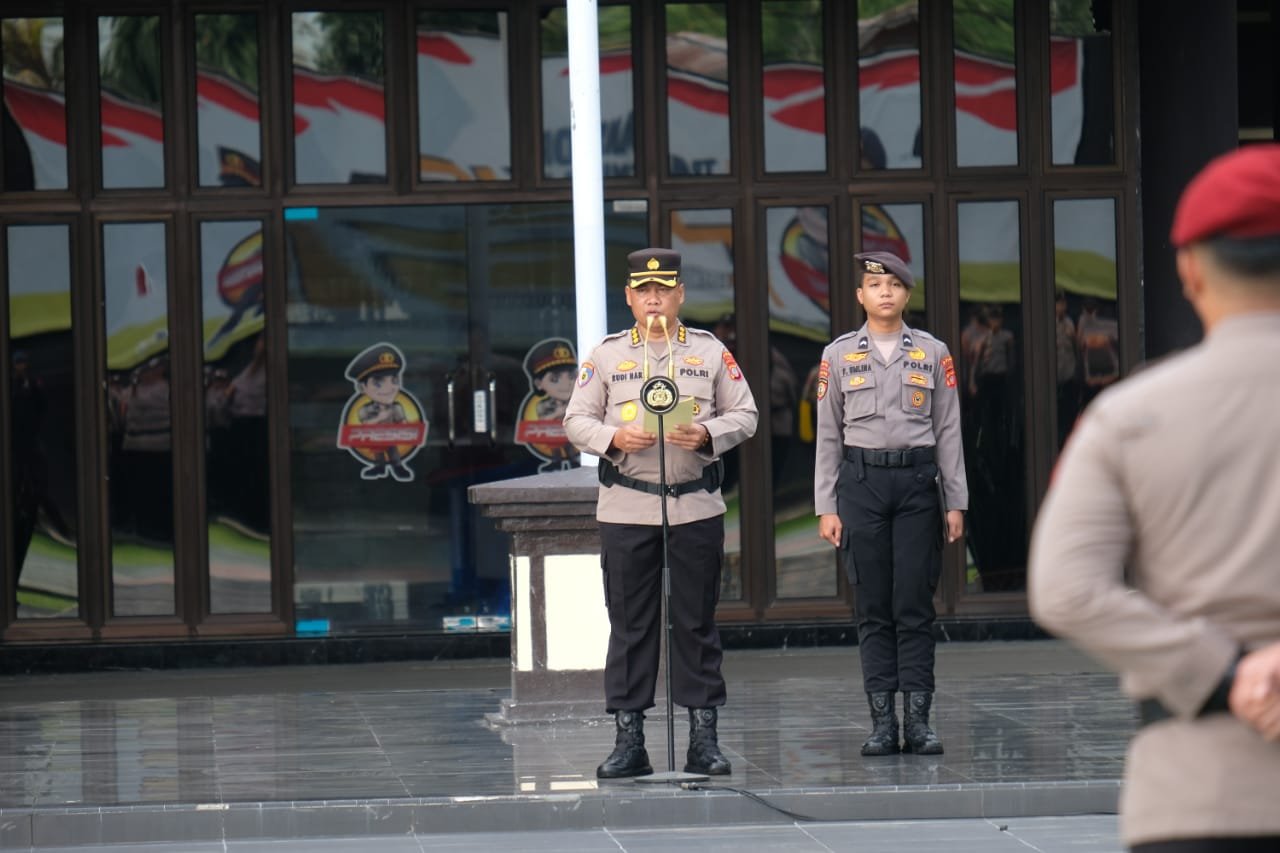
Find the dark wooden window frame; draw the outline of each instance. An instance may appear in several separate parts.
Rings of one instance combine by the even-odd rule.
[[[95,380],[103,374],[100,264],[102,223],[160,218],[168,223],[170,281],[198,272],[198,223],[219,219],[262,218],[270,281],[285,282],[283,208],[296,206],[452,204],[569,201],[570,182],[542,179],[537,24],[541,0],[280,0],[221,2],[214,0],[95,1],[83,4],[27,3],[6,9],[4,17],[63,17],[66,36],[68,190],[0,194],[0,223],[71,222],[77,377]],[[734,210],[737,308],[745,345],[740,359],[749,377],[767,369],[767,322],[762,309],[765,252],[757,239],[763,207],[784,204],[829,205],[833,328],[848,327],[860,320],[849,287],[861,202],[923,202],[926,206],[926,263],[936,287],[927,308],[931,325],[953,341],[958,333],[953,207],[956,199],[1021,198],[1023,223],[1024,320],[1030,333],[1044,334],[1043,294],[1025,282],[1051,275],[1051,201],[1068,196],[1116,198],[1123,370],[1129,371],[1141,358],[1136,135],[1136,11],[1121,3],[1113,10],[1115,165],[1100,167],[1053,166],[1048,148],[1048,14],[1046,2],[1019,3],[1016,25],[1020,164],[1015,167],[956,169],[953,110],[951,2],[921,2],[921,121],[925,149],[919,170],[861,171],[856,158],[858,118],[856,4],[826,2],[827,171],[794,173],[764,172],[758,83],[762,70],[758,3],[725,2],[730,43],[730,137],[734,163],[728,176],[671,176],[667,163],[664,20],[662,0],[632,0],[636,175],[606,180],[606,199],[646,199],[651,238],[666,239],[669,209],[726,206]],[[386,185],[296,185],[292,180],[290,14],[320,9],[381,10],[385,18],[388,178]],[[105,437],[86,434],[81,440],[81,620],[4,620],[6,641],[86,638],[113,639],[216,635],[277,635],[292,632],[292,549],[286,395],[279,390],[268,399],[273,494],[273,611],[268,618],[209,617],[203,537],[184,533],[178,547],[178,618],[113,619],[106,616],[109,551],[104,487]],[[511,26],[509,80],[512,114],[512,181],[457,184],[417,180],[416,13],[428,9],[507,9]],[[100,190],[96,15],[160,14],[165,23],[166,188]],[[252,189],[196,187],[194,14],[254,12],[259,21],[263,187]],[[767,479],[743,479],[744,513],[753,538],[744,544],[744,599],[722,607],[722,619],[736,622],[848,621],[851,611],[847,584],[834,599],[774,602],[772,569]],[[195,390],[174,392],[175,475],[189,476],[177,498],[176,521],[201,520],[204,479],[198,444],[202,414]],[[967,616],[1024,615],[1024,595],[960,595],[963,555],[952,548],[944,571],[940,613]],[[274,389],[288,388],[284,287],[279,283],[267,289],[269,382]],[[170,283],[174,357],[188,376],[198,376],[198,348],[179,339],[195,330],[196,296]],[[1053,455],[1037,437],[1029,463],[1028,510],[1035,510],[1046,486]],[[103,423],[102,402],[87,380],[77,395],[83,423]],[[1049,418],[1048,391],[1036,390],[1026,397],[1029,426]],[[1026,344],[1029,368],[1046,374],[1045,341]],[[0,368],[8,368],[8,325],[0,313]],[[765,442],[754,440],[743,449],[761,471]]]

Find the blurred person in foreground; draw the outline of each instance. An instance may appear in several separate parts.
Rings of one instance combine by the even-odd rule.
[[[1067,443],[1032,536],[1029,572],[1030,613],[1043,627],[1070,640],[1120,673],[1124,691],[1139,703],[1139,727],[1129,747],[1121,802],[1122,836],[1135,852],[1280,851],[1280,614],[1280,375],[1274,368],[1280,361],[1280,144],[1247,147],[1213,161],[1189,183],[1178,204],[1171,233],[1183,292],[1206,328],[1203,342],[1102,393],[1087,410]]]

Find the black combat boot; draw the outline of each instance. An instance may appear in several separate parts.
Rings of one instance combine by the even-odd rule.
[[[643,727],[644,714],[640,711],[619,711],[615,713],[616,735],[615,747],[607,759],[597,769],[597,778],[622,778],[648,775],[653,772],[645,746]]]
[[[933,692],[913,692],[904,694],[904,752],[927,755],[944,753],[943,745],[929,724],[929,717],[933,696]]]
[[[721,752],[718,745],[717,727],[718,711],[714,706],[707,708],[689,708],[690,726],[690,739],[684,772],[708,775],[727,775],[731,773],[731,765]]]
[[[895,695],[893,691],[867,693],[869,701],[873,730],[862,746],[861,754],[865,756],[880,756],[897,754],[899,750],[899,726],[895,706]]]

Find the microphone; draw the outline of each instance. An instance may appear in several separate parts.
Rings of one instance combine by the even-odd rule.
[[[643,378],[647,380],[649,376],[649,338],[651,334],[654,319],[654,315],[646,315],[646,325],[643,350],[644,356],[644,365],[642,373]]]
[[[663,330],[667,345],[668,362],[667,373],[668,377],[674,380],[674,371],[673,352],[671,340],[668,328],[668,320],[665,314],[657,316]]]

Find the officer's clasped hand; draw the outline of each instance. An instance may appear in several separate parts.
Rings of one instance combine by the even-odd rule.
[[[612,446],[625,453],[634,453],[654,446],[657,437],[655,433],[645,431],[641,426],[633,425],[619,428],[615,433],[612,440]]]

